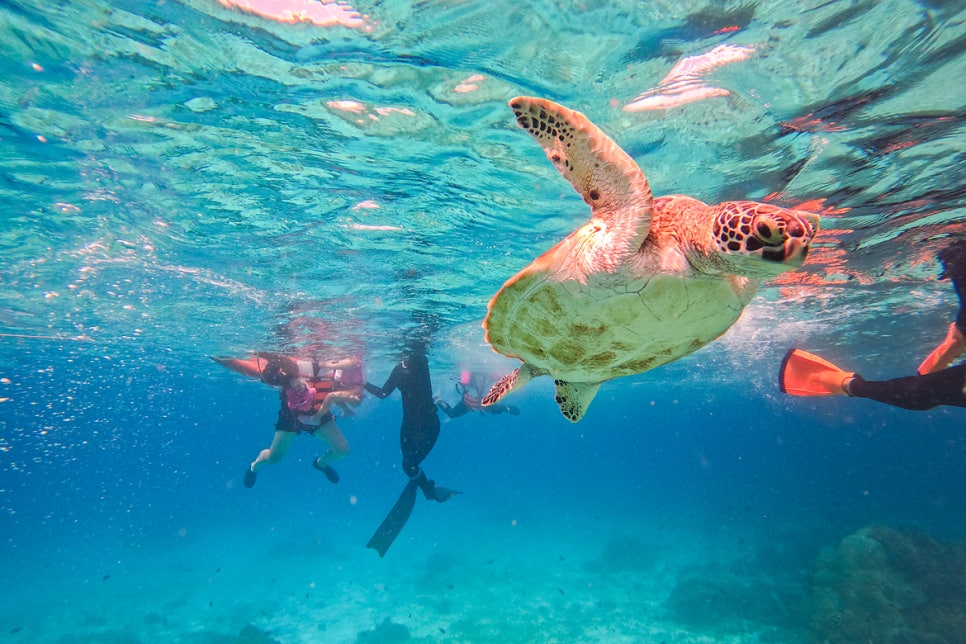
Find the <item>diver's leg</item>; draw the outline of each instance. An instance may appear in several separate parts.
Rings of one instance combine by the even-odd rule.
[[[340,480],[337,472],[331,467],[331,463],[340,460],[349,454],[349,446],[347,441],[333,418],[329,422],[322,424],[312,435],[327,443],[328,448],[327,452],[313,462],[313,466],[323,472],[331,482],[336,483]]]
[[[353,408],[358,407],[363,400],[364,394],[362,387],[355,387],[355,388],[343,390],[339,392],[335,401],[343,411],[343,417],[350,417],[356,414]]]
[[[957,240],[942,250],[938,255],[943,268],[941,278],[949,278],[952,282],[959,304],[955,321],[949,325],[946,337],[923,361],[916,371],[921,375],[937,372],[949,366],[966,348],[966,240]]]
[[[847,383],[847,392],[852,396],[871,399],[886,404],[910,410],[925,410],[942,405],[966,407],[966,395],[963,390],[966,383],[966,363],[937,372],[919,376],[911,376],[882,381],[867,381],[857,375]]]
[[[400,432],[400,443],[402,454],[402,460],[403,470],[409,478],[416,478],[421,463],[434,447],[440,432],[440,422],[434,413],[432,417],[417,425],[403,425]]]
[[[966,349],[966,337],[962,331],[966,328],[966,324],[961,324],[966,321],[962,308],[956,322],[949,325],[946,338],[923,361],[917,369],[918,375],[924,375],[934,373],[946,368]]]
[[[251,470],[256,472],[265,463],[277,463],[284,457],[292,441],[297,434],[296,433],[277,430],[274,435],[272,443],[270,447],[261,451],[255,460],[251,465]]]
[[[959,308],[956,319],[954,323],[961,336],[966,334],[966,274],[959,276],[954,276],[952,279],[955,291],[959,300]]]
[[[519,415],[520,413],[519,408],[512,405],[493,405],[482,408],[484,411],[495,415],[499,415],[504,413],[508,413],[512,415]]]
[[[276,430],[271,446],[269,448],[262,450],[246,471],[243,478],[244,487],[251,488],[255,484],[257,471],[264,463],[276,463],[282,459],[287,451],[292,440],[297,434],[293,432],[289,432],[280,430]]]
[[[318,459],[324,466],[339,460],[348,455],[349,451],[349,445],[346,439],[334,420],[320,426],[312,435],[324,441],[329,448],[324,455]]]
[[[403,455],[403,469],[407,476],[420,488],[427,499],[444,502],[459,492],[435,485],[435,482],[427,477],[424,471],[420,468],[420,464],[433,448],[440,433],[440,426],[438,417],[434,416],[422,425],[417,427],[408,427],[404,425],[401,432],[401,443]]]
[[[455,418],[456,414],[454,413],[456,408],[450,405],[441,399],[436,399],[436,404],[437,408],[444,412],[449,418]]]
[[[469,408],[462,399],[455,406],[451,406],[444,401],[440,400],[436,405],[450,418],[456,418],[466,414],[469,410]]]

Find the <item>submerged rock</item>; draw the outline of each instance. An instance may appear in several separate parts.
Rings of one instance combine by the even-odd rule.
[[[407,626],[393,622],[389,617],[386,617],[380,625],[371,630],[359,632],[356,641],[358,643],[370,644],[374,643],[383,644],[393,644],[401,642],[407,642],[412,638]]]
[[[252,624],[248,624],[240,630],[236,639],[234,640],[234,644],[281,644],[280,641],[270,636],[268,632],[262,630]]]

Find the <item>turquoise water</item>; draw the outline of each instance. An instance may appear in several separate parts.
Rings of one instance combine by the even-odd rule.
[[[911,413],[862,400],[788,398],[777,390],[777,368],[788,347],[809,348],[871,378],[908,375],[942,338],[958,304],[935,259],[936,250],[964,231],[965,6],[960,2],[356,2],[354,9],[305,1],[288,5],[344,24],[280,21],[282,1],[243,11],[227,0],[0,4],[0,555],[5,575],[0,640],[16,642],[301,642],[410,641],[497,642],[957,642],[966,623],[964,418],[960,408]],[[359,353],[371,382],[383,383],[408,339],[428,336],[435,393],[454,404],[461,369],[501,374],[515,366],[486,347],[480,325],[490,298],[507,279],[587,219],[588,208],[511,116],[506,101],[519,94],[549,98],[585,113],[639,162],[656,194],[685,193],[710,202],[749,198],[821,212],[823,229],[804,268],[764,284],[735,327],[716,342],[668,366],[605,384],[585,419],[575,426],[559,415],[548,378],[509,398],[521,415],[445,417],[440,441],[423,466],[436,481],[464,493],[443,505],[422,501],[385,559],[364,546],[406,482],[399,466],[400,397],[369,398],[340,424],[351,446],[335,487],[310,467],[320,445],[300,436],[282,463],[263,469],[254,489],[240,484],[246,466],[270,442],[279,400],[275,392],[208,359],[260,351]],[[740,49],[733,59],[707,65],[687,81],[704,98],[658,110],[625,111],[642,94],[674,95],[662,79],[681,61],[724,45]]]

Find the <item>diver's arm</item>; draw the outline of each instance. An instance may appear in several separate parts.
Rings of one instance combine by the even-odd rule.
[[[369,393],[381,399],[386,398],[393,390],[386,390],[385,386],[382,388],[376,386],[368,382],[367,381],[364,385],[365,390]]]
[[[381,399],[385,399],[387,397],[397,388],[398,372],[398,365],[393,370],[386,382],[381,388],[366,382],[364,385],[365,390],[370,393]]]
[[[348,358],[339,360],[324,360],[319,363],[319,365],[333,370],[346,369],[353,367],[357,367],[361,366],[361,360],[357,357]]]
[[[442,410],[449,418],[455,418],[462,414],[458,413],[455,411],[458,406],[452,406],[447,403],[441,399],[436,399],[435,403],[438,409]]]

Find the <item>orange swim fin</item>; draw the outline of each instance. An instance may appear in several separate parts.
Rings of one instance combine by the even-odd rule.
[[[257,378],[274,387],[282,387],[288,378],[296,378],[300,376],[298,360],[291,356],[265,352],[259,352],[254,356],[246,359],[212,356],[212,360],[225,367],[235,372]]]
[[[955,323],[951,323],[946,337],[943,342],[932,351],[921,364],[917,371],[919,375],[924,375],[945,369],[966,349],[966,338],[959,330]]]
[[[833,364],[815,355],[799,349],[792,349],[784,356],[779,375],[779,384],[782,392],[790,395],[810,397],[848,394],[844,384],[855,375],[851,372],[845,372]]]
[[[225,367],[237,373],[253,377],[260,378],[264,367],[267,361],[256,357],[245,359],[211,356],[212,360]]]

